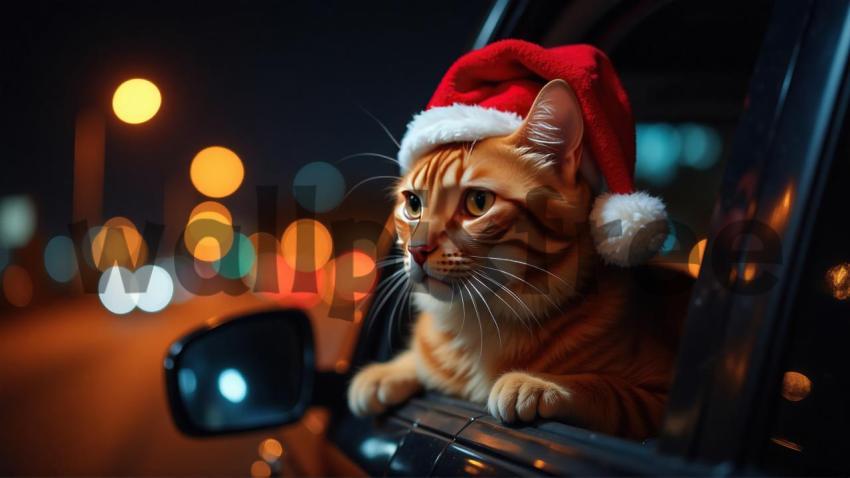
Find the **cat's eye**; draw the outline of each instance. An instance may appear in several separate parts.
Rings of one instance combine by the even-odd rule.
[[[406,192],[405,195],[405,207],[404,209],[405,213],[409,219],[417,219],[420,217],[422,210],[422,205],[421,201],[419,197],[412,193]]]
[[[489,191],[481,189],[467,191],[465,202],[466,209],[469,214],[476,217],[481,216],[488,211],[495,201],[495,194]]]

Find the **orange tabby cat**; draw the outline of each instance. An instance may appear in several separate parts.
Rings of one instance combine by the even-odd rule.
[[[349,407],[356,415],[377,414],[426,388],[484,404],[493,416],[507,422],[530,421],[538,417],[561,420],[609,433],[638,438],[650,436],[658,430],[669,384],[675,345],[665,319],[636,292],[630,270],[601,264],[586,227],[595,195],[581,173],[584,126],[578,100],[566,81],[553,80],[540,91],[527,117],[513,134],[470,143],[445,145],[420,157],[399,183],[395,220],[400,244],[405,252],[404,266],[413,284],[413,299],[421,312],[416,320],[409,348],[389,362],[367,366],[354,377],[348,392]],[[556,144],[537,141],[541,132],[560,139]]]

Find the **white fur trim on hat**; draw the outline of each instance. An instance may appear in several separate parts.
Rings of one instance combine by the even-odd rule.
[[[637,264],[645,261],[658,251],[665,241],[668,232],[667,217],[665,206],[661,200],[643,192],[636,192],[629,194],[619,194],[603,193],[596,198],[590,216],[593,236],[597,251],[606,262],[624,267]]]
[[[437,146],[451,143],[472,141],[490,137],[509,135],[521,126],[522,118],[517,114],[479,106],[456,103],[450,106],[430,108],[415,115],[407,126],[407,130],[401,141],[398,158],[402,171],[409,170],[417,158]]]

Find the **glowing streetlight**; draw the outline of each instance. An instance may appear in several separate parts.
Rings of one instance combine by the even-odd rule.
[[[156,85],[148,80],[137,78],[125,81],[117,88],[113,96],[112,104],[114,112],[119,119],[130,124],[138,124],[143,123],[153,118],[160,109],[162,98],[159,90]]]

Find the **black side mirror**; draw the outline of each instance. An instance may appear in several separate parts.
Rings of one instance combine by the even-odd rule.
[[[224,434],[281,426],[299,420],[310,403],[314,377],[314,343],[309,319],[303,311],[292,309],[265,311],[223,320],[214,320],[173,343],[164,362],[166,386],[172,416],[179,429],[185,434],[197,436]]]

